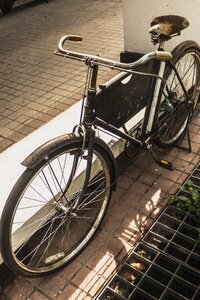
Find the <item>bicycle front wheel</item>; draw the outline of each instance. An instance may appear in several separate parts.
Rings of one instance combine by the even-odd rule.
[[[157,120],[156,128],[163,128],[155,141],[155,143],[162,147],[166,147],[174,145],[177,143],[184,133],[187,125],[188,119],[196,106],[199,97],[200,73],[200,48],[194,41],[186,41],[176,47],[172,53],[173,56],[172,61],[175,65],[179,75],[188,94],[188,98],[187,100],[185,94],[176,74],[173,69],[167,70],[165,74],[166,83],[161,92],[159,103],[160,103],[156,118]]]
[[[113,171],[109,156],[103,148],[95,143],[89,180],[86,187],[84,183],[87,166],[87,150],[82,151],[82,142],[70,142],[70,144],[63,147],[47,156],[41,163],[32,169],[25,170],[13,189],[9,197],[3,212],[1,223],[1,250],[3,258],[7,265],[14,271],[24,276],[40,276],[51,272],[61,267],[76,257],[87,244],[93,236],[101,222],[106,212],[111,194],[111,186]]]

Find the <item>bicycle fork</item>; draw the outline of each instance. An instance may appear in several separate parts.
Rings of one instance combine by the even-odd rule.
[[[78,204],[78,203],[82,201],[85,193],[85,191],[88,185],[90,178],[91,170],[92,166],[93,150],[94,145],[95,131],[92,129],[89,130],[88,141],[87,154],[85,157],[83,154],[83,159],[85,159],[87,163],[86,164],[85,176],[83,185],[82,190],[78,198],[75,203],[74,207],[76,208]],[[83,150],[84,152],[85,145],[83,145]]]
[[[89,81],[89,86],[84,109],[85,112],[83,116],[83,121],[81,120],[83,125],[80,124],[79,128],[81,129],[83,136],[83,141],[81,153],[82,158],[86,160],[86,167],[84,176],[84,180],[82,188],[82,190],[76,200],[73,206],[73,209],[76,209],[79,203],[83,200],[88,184],[90,180],[91,170],[92,166],[93,154],[95,135],[95,130],[92,129],[92,125],[95,119],[94,111],[93,110],[94,102],[96,94],[96,82],[98,70],[98,66],[90,65],[90,62],[87,62],[92,71],[90,77]],[[85,150],[87,150],[87,155],[83,155]],[[76,166],[78,162],[77,160],[76,164]]]

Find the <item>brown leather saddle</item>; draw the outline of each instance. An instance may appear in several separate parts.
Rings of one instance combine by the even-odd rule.
[[[151,28],[150,26],[149,32],[153,35],[163,35],[169,38],[176,35],[180,35],[180,32],[189,26],[189,22],[185,17],[174,15],[165,15],[163,16],[155,17],[150,24]]]

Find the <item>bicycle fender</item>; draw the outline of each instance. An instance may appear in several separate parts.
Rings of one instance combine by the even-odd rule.
[[[82,142],[83,139],[82,134],[76,133],[70,133],[72,134],[67,134],[59,136],[53,139],[42,145],[35,150],[29,155],[25,159],[21,164],[27,168],[32,169],[38,165],[41,161],[45,159],[45,157],[49,155],[53,152],[66,145],[69,145],[76,142]],[[116,182],[117,174],[116,162],[113,154],[108,145],[101,139],[97,137],[95,137],[95,141],[94,142],[104,150],[108,155],[112,166],[113,174],[112,182],[115,183]],[[115,188],[115,184],[114,183],[114,188]]]

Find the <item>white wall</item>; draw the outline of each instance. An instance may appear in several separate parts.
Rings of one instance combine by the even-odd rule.
[[[154,50],[155,46],[151,42],[150,34],[148,32],[150,25],[151,20],[156,16],[172,14],[186,17],[189,21],[190,25],[187,29],[183,30],[181,36],[174,37],[173,39],[166,43],[165,49],[169,51],[173,49],[175,45],[179,43],[184,40],[194,40],[200,43],[200,0],[133,0],[123,0],[124,12],[124,46],[126,51],[146,52]]]

